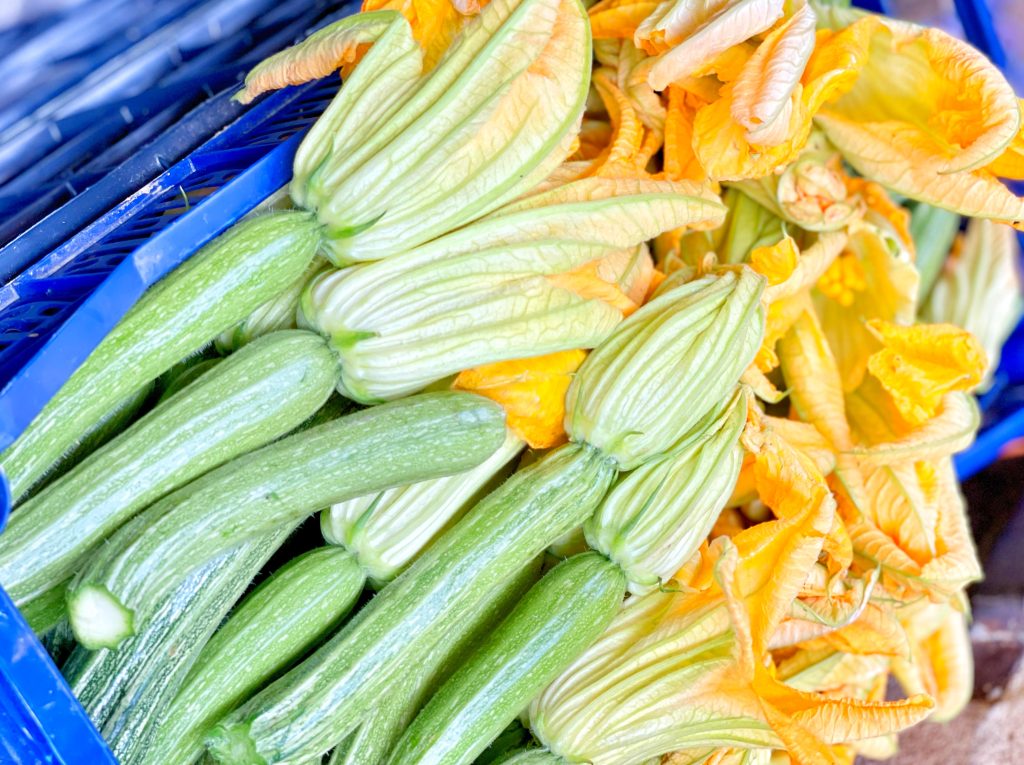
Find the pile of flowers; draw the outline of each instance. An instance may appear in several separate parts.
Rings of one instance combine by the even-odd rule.
[[[662,283],[748,267],[767,278],[765,339],[742,380],[749,386],[743,467],[731,498],[693,559],[656,592],[634,595],[604,637],[530,707],[535,729],[560,725],[563,738],[588,711],[558,716],[558,698],[608,670],[607,641],[618,641],[615,662],[637,669],[677,653],[675,675],[664,669],[643,703],[662,710],[641,719],[633,708],[591,722],[618,732],[623,763],[672,746],[671,763],[769,763],[786,753],[794,763],[851,762],[857,754],[880,758],[895,751],[897,731],[923,720],[948,721],[970,698],[972,679],[966,587],[981,576],[951,458],[972,441],[980,419],[973,395],[988,384],[1002,344],[1021,312],[1014,228],[1024,227],[1024,201],[1007,188],[1006,179],[1024,179],[1022,103],[997,69],[973,48],[943,32],[835,5],[777,0],[603,0],[589,9],[594,55],[590,96],[572,152],[546,183],[552,186],[590,178],[617,184],[674,181],[717,195],[727,208],[722,223],[664,231],[652,244],[629,290],[617,289],[597,265],[557,277],[583,295],[602,297],[627,316]],[[498,399],[534,449],[563,442],[564,394],[586,351],[571,350],[465,369],[454,385]],[[367,0],[364,9],[399,9],[431,58],[479,10],[476,4],[443,0]],[[700,725],[715,725],[720,746],[690,746]],[[971,219],[948,256],[959,215]],[[905,697],[892,700],[893,679]]]

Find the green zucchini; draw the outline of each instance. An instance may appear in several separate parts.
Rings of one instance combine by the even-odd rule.
[[[306,286],[317,273],[325,268],[326,261],[318,257],[313,260],[302,275],[280,293],[252,311],[247,317],[233,327],[219,334],[213,343],[218,352],[225,355],[238,350],[248,343],[261,336],[278,330],[295,328],[300,299]]]
[[[142,410],[153,392],[155,385],[151,380],[132,392],[116,404],[74,445],[49,469],[43,479],[21,498],[22,503],[52,482],[64,475],[92,453],[123,431]]]
[[[563,561],[548,573],[433,697],[409,726],[387,761],[389,765],[425,764],[470,765],[535,696],[600,635],[618,611],[626,591],[626,576],[617,565],[598,553],[588,552]]]
[[[184,368],[181,372],[170,379],[164,387],[157,401],[158,406],[194,382],[204,374],[218,365],[223,359],[219,357],[204,358]]]
[[[1,456],[0,463],[10,483],[12,499],[17,500],[122,399],[210,341],[215,335],[247,316],[252,310],[287,287],[302,274],[314,256],[320,243],[320,226],[313,215],[303,212],[280,212],[246,219],[213,241],[151,288],[92,352],[23,433]]]
[[[524,748],[507,753],[504,757],[496,761],[496,765],[568,765],[568,761],[561,756],[543,748]]]
[[[69,617],[77,638],[87,647],[113,647],[146,623],[153,604],[187,574],[245,539],[297,521],[331,503],[398,485],[467,470],[491,455],[505,439],[504,412],[496,403],[472,394],[445,392],[412,397],[359,412],[289,436],[219,467],[169,495],[138,516],[143,521],[118,531],[92,560],[69,590]]]
[[[401,684],[374,706],[372,712],[346,741],[336,747],[330,758],[330,765],[382,765],[390,751],[423,704],[451,671],[485,638],[488,631],[507,614],[537,580],[540,572],[540,558],[538,558],[488,592],[468,619],[463,633],[453,641],[443,641],[433,648],[425,661],[420,664],[417,672],[409,678],[410,682]]]
[[[91,651],[79,646],[62,669],[75,694],[122,764],[135,762],[149,742],[161,717],[203,646],[260,569],[291,532],[294,526],[284,526],[270,534],[245,541],[189,575],[155,607],[153,616],[146,628],[129,640],[117,651],[107,650]]]
[[[67,582],[62,582],[23,605],[19,609],[31,629],[38,635],[43,635],[59,623],[66,616],[65,601],[65,594]]]
[[[89,551],[133,515],[157,499],[211,469],[294,429],[318,410],[332,392],[336,376],[336,362],[325,342],[315,333],[295,330],[269,335],[243,349],[156,408],[56,482],[51,483],[14,513],[4,534],[0,536],[0,582],[19,606],[73,575]]]
[[[163,716],[164,721],[152,745],[147,748],[142,761],[156,765],[189,765],[203,753],[205,732],[222,716],[262,687],[301,656],[345,616],[363,590],[365,577],[354,556],[344,548],[328,546],[315,549],[291,560],[245,598],[203,649],[173,701]]]
[[[515,475],[484,499],[343,627],[332,640],[217,726],[210,736],[210,750],[219,761],[229,763],[288,762],[328,750],[357,728],[362,714],[404,683],[414,682],[420,664],[439,641],[452,641],[465,630],[467,618],[487,592],[539,554],[557,538],[589,517],[607,490],[616,472],[614,466],[601,452],[585,444],[567,444]]]

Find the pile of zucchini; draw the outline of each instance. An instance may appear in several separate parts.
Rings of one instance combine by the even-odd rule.
[[[351,50],[373,43],[297,153],[290,209],[255,214],[236,225],[147,292],[0,459],[16,504],[0,543],[0,582],[35,628],[115,755],[124,763],[382,763],[560,762],[554,752],[506,752],[527,739],[516,719],[523,708],[604,631],[629,593],[648,591],[670,577],[702,541],[736,481],[747,398],[738,381],[762,341],[764,279],[746,268],[668,281],[629,319],[594,296],[564,289],[555,278],[603,260],[623,265],[613,278],[628,283],[649,239],[690,222],[720,222],[724,208],[687,185],[607,179],[560,179],[587,98],[592,57],[586,13],[576,0],[494,0],[462,30],[438,64],[429,67],[403,16],[389,11],[357,14],[261,64],[250,76],[244,96],[334,70]],[[574,377],[565,402],[568,444],[528,454],[498,402],[452,388],[452,374],[473,365],[595,347]],[[578,554],[558,557],[547,551],[575,537]]]

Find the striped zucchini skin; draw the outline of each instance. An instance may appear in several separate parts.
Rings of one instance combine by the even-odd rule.
[[[336,380],[336,360],[325,342],[316,333],[294,330],[266,336],[244,348],[155,409],[17,509],[0,541],[0,582],[19,606],[72,576],[91,549],[151,502],[215,467],[286,434],[312,416],[330,396]]]
[[[65,593],[68,582],[62,582],[20,607],[20,611],[31,629],[38,635],[43,635],[58,624],[66,616],[65,599]]]
[[[543,748],[528,748],[514,751],[509,753],[504,757],[496,761],[496,765],[568,765],[568,761],[561,756]]]
[[[315,255],[320,242],[320,226],[312,214],[295,211],[283,211],[244,220],[209,244],[149,290],[100,343],[18,439],[0,457],[15,501],[22,497],[31,486],[122,399],[210,341],[218,333],[235,324],[299,277]]]
[[[595,448],[569,443],[514,476],[478,504],[458,524],[439,538],[420,558],[345,625],[339,634],[313,655],[223,721],[211,734],[210,742],[215,758],[227,763],[286,763],[332,748],[359,725],[361,710],[370,709],[399,684],[411,682],[419,664],[437,642],[452,639],[465,629],[464,622],[483,594],[542,552],[554,540],[589,517],[606,492],[615,474],[614,466]]]
[[[387,761],[389,765],[469,765],[512,720],[550,682],[601,634],[620,607],[628,584],[620,567],[597,552],[588,552],[567,559],[550,571],[431,699],[409,727]]]
[[[363,721],[359,728],[332,752],[329,765],[383,765],[390,751],[423,704],[440,684],[486,637],[487,632],[511,611],[515,605],[539,578],[541,558],[539,556],[498,586],[487,593],[467,620],[465,632],[453,641],[443,641],[435,646],[408,683],[399,684],[373,707],[373,713]]]
[[[138,762],[141,754],[149,743],[164,711],[208,639],[263,565],[294,529],[294,525],[283,527],[267,535],[247,540],[191,574],[156,607],[154,617],[144,630],[124,643],[120,650],[89,651],[83,647],[76,648],[62,670],[79,700],[122,764]]]
[[[357,600],[364,587],[365,576],[354,556],[342,547],[328,546],[317,548],[291,560],[243,600],[202,650],[184,683],[163,717],[163,722],[153,744],[145,750],[142,762],[158,765],[189,765],[203,753],[205,733],[217,720],[299,658],[345,616]]]
[[[404,484],[470,469],[493,453],[505,439],[504,411],[496,403],[472,394],[445,392],[416,396],[366,410],[300,432],[242,456],[206,474],[151,506],[132,523],[118,531],[90,562],[69,591],[69,613],[77,638],[86,645],[112,647],[122,635],[99,637],[83,625],[81,606],[97,597],[128,611],[136,630],[146,623],[149,607],[193,569],[208,562],[242,540],[297,521],[334,502]]]
[[[156,386],[153,381],[149,381],[131,393],[112,407],[108,413],[100,420],[48,470],[44,480],[36,483],[30,491],[23,496],[22,502],[44,488],[49,483],[57,480],[91,454],[127,428],[134,418],[141,413]]]

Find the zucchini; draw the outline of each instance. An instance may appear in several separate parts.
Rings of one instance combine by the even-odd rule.
[[[51,483],[14,513],[6,531],[0,538],[0,582],[19,606],[73,575],[89,551],[133,515],[157,499],[207,471],[294,429],[318,410],[332,392],[336,376],[336,362],[325,342],[315,333],[293,330],[264,337],[243,349],[156,408],[56,482]]]
[[[280,293],[258,307],[244,319],[233,327],[219,334],[214,341],[214,346],[219,353],[226,355],[238,350],[256,338],[278,330],[295,328],[301,296],[306,286],[313,277],[326,266],[326,262],[318,257],[313,259],[302,275]]]
[[[320,226],[313,215],[303,212],[280,212],[246,219],[213,241],[151,288],[92,352],[22,434],[1,456],[0,462],[9,482],[13,502],[19,499],[65,453],[98,423],[119,401],[210,341],[215,335],[247,316],[252,310],[287,287],[302,274],[314,256],[320,243]]]
[[[399,685],[376,705],[372,714],[364,719],[358,730],[335,749],[328,765],[382,765],[389,752],[422,705],[440,683],[486,636],[491,627],[505,616],[539,578],[541,560],[539,556],[487,593],[467,620],[463,634],[453,641],[443,641],[435,646],[409,683]]]
[[[103,650],[92,652],[79,645],[62,669],[72,689],[122,765],[137,762],[152,738],[165,710],[208,639],[260,569],[291,532],[293,527],[285,526],[267,535],[244,542],[189,575],[156,606],[154,616],[145,629],[124,644],[119,651]]]
[[[189,765],[203,753],[205,733],[217,720],[299,658],[345,616],[363,590],[365,577],[354,556],[343,548],[327,546],[315,549],[291,560],[245,598],[203,649],[166,713],[156,738],[144,753],[143,761],[157,765]]]
[[[514,476],[482,501],[344,626],[340,632],[313,655],[224,720],[211,734],[209,747],[217,760],[228,763],[288,762],[326,751],[346,738],[360,724],[362,715],[399,687],[416,680],[422,661],[440,641],[452,641],[465,632],[467,619],[485,594],[542,552],[554,540],[589,517],[608,488],[616,472],[613,464],[599,451],[585,444],[567,444]]]
[[[65,604],[65,594],[67,582],[62,582],[23,605],[19,609],[31,629],[38,635],[43,635],[58,624],[64,617],[66,613]]]
[[[496,765],[568,765],[568,761],[561,756],[556,754],[545,748],[524,748],[507,753],[504,757],[496,761]]]
[[[143,409],[156,386],[153,381],[149,381],[117,403],[74,445],[49,469],[43,479],[22,497],[22,503],[49,484],[64,475],[92,453],[123,431]]]
[[[69,588],[69,618],[78,640],[88,647],[113,647],[146,623],[154,603],[193,569],[209,561],[244,540],[289,523],[295,523],[323,507],[345,499],[402,484],[467,470],[484,460],[500,446],[505,437],[504,412],[496,403],[472,394],[445,392],[412,397],[363,411],[299,432],[223,465],[160,500],[139,516],[140,524],[130,524],[114,535]]]
[[[587,552],[561,562],[540,580],[502,623],[436,693],[408,727],[387,761],[391,765],[410,765],[414,763],[443,763],[447,765],[470,765],[543,688],[561,672],[602,633],[619,609],[626,590],[626,576],[619,567],[597,552]]]

